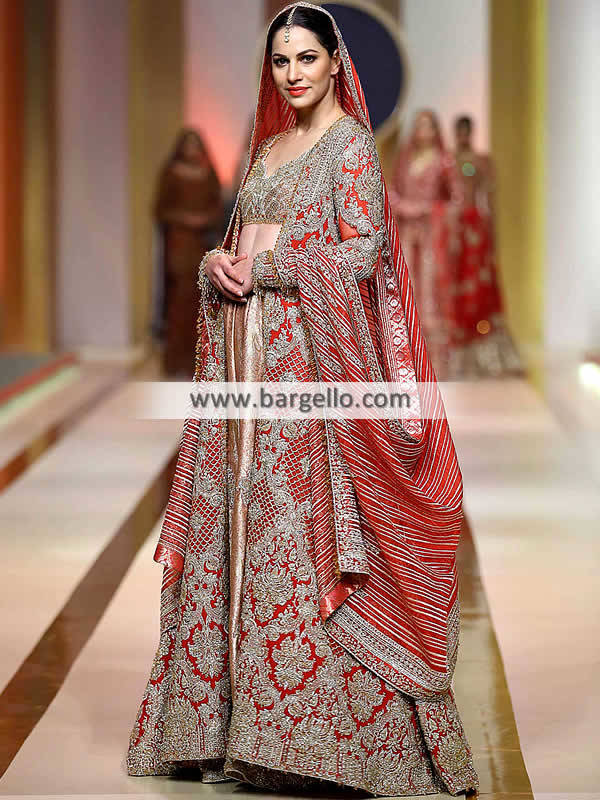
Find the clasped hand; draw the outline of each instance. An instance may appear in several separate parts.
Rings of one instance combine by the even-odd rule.
[[[231,256],[225,253],[217,253],[206,261],[205,272],[209,280],[217,290],[230,300],[243,303],[247,302],[247,296],[253,289],[252,268],[253,260],[248,258],[248,253],[242,253],[237,256]]]

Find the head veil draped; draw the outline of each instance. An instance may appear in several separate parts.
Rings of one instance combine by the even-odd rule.
[[[329,634],[363,663],[394,686],[418,699],[432,697],[450,688],[458,647],[459,612],[455,555],[462,521],[462,480],[442,402],[420,328],[412,290],[386,188],[382,178],[386,236],[376,271],[368,280],[357,282],[352,275],[340,275],[340,265],[315,248],[307,266],[298,269],[299,301],[314,343],[315,358],[322,380],[427,382],[427,415],[395,424],[381,420],[327,420],[329,486],[334,492],[333,519],[313,523],[334,527],[334,547],[327,553],[325,543],[319,551],[318,578],[322,617]],[[198,421],[186,420],[174,482],[155,558],[165,565],[162,599],[162,625],[172,624],[178,586],[191,533],[189,521],[194,512],[194,476],[209,469],[208,450],[219,448],[200,429]],[[295,112],[278,92],[272,78],[270,60],[265,46],[253,131],[242,182],[242,186],[262,140],[295,124]],[[306,1],[287,5],[319,9],[331,18],[342,62],[335,90],[342,108],[373,135],[361,83],[334,19],[327,11]],[[206,326],[217,320],[219,301],[199,315],[196,380],[225,379],[206,365],[216,362]],[[234,253],[239,222],[239,192],[222,247]],[[205,452],[201,466],[197,455],[201,446]],[[314,534],[319,548],[319,531]]]

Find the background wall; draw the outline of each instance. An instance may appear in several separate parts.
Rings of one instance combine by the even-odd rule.
[[[130,238],[131,260],[130,265],[131,333],[132,341],[137,344],[148,338],[152,289],[153,239],[154,222],[152,213],[160,169],[173,148],[181,125],[183,102],[183,17],[181,4],[172,0],[129,0],[128,86],[129,104],[128,130],[129,134],[129,166]]]
[[[57,73],[56,82],[56,191],[57,219],[56,318],[58,347],[85,347],[88,353],[110,354],[112,350],[127,352],[148,340],[152,267],[152,207],[159,170],[175,142],[181,120],[182,76],[181,14],[179,4],[166,0],[153,0],[152,5],[139,0],[58,0],[56,46]]]
[[[600,73],[600,3],[596,0],[552,0],[548,4],[548,97],[546,117],[547,143],[547,166],[545,192],[547,207],[545,305],[545,345],[557,351],[600,347],[600,226],[598,216],[600,200],[600,106],[598,80]]]
[[[547,77],[547,60],[552,57],[546,43],[546,16],[547,4],[545,0],[490,0],[491,62],[490,83],[491,111],[490,118],[492,149],[497,169],[497,203],[498,259],[510,325],[523,350],[532,359],[537,359],[543,340],[543,290],[546,269],[544,240],[546,221],[544,176],[547,165],[545,116]]]
[[[23,256],[23,244],[20,227],[23,210],[23,188],[22,183],[24,120],[24,11],[21,4],[0,0],[0,329],[3,341],[9,346],[21,345],[23,338],[26,310],[26,289],[21,267]]]
[[[489,147],[488,109],[488,0],[402,0],[403,32],[409,54],[411,75],[409,94],[402,119],[404,127],[409,124],[415,111],[424,106],[433,108],[440,113],[447,143],[451,142],[451,125],[456,114],[465,112],[473,115],[476,121],[475,140],[478,147],[485,150]]]
[[[263,29],[263,2],[232,2],[228,0],[184,0],[185,59],[184,64],[184,121],[199,130],[215,160],[215,165],[220,178],[229,190],[237,169],[240,153],[245,148],[256,100],[258,81],[257,65],[259,37]]]
[[[24,153],[22,174],[23,184],[23,274],[25,294],[24,348],[34,351],[45,352],[55,347],[55,332],[54,328],[56,235],[55,186],[56,123],[54,106],[56,69],[54,48],[56,23],[55,14],[55,3],[47,0],[24,0],[25,64],[23,138]]]
[[[129,287],[130,243],[129,237],[128,134],[128,7],[126,0],[59,0],[57,42],[57,338],[59,347],[94,346],[125,348],[130,345],[131,312]]]

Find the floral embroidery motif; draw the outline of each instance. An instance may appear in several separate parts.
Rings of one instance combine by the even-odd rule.
[[[371,277],[386,238],[381,170],[375,143],[371,134],[350,115],[337,121],[332,127],[314,146],[311,157],[300,162],[301,174],[310,172],[312,181],[302,180],[297,188],[301,204],[310,210],[298,220],[292,220],[288,230],[275,250],[275,266],[283,287],[297,287],[296,269],[301,269],[303,261],[310,258],[312,249],[317,248],[331,258],[342,259],[351,266],[358,281]],[[341,220],[356,233],[346,238],[339,232]],[[331,166],[315,174],[310,164],[317,161]],[[254,180],[260,182],[260,174]]]

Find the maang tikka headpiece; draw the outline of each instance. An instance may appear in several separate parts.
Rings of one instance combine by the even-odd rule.
[[[288,44],[290,36],[290,31],[292,20],[293,15],[296,9],[295,5],[290,11],[287,18],[285,28],[284,37],[284,41]]]

